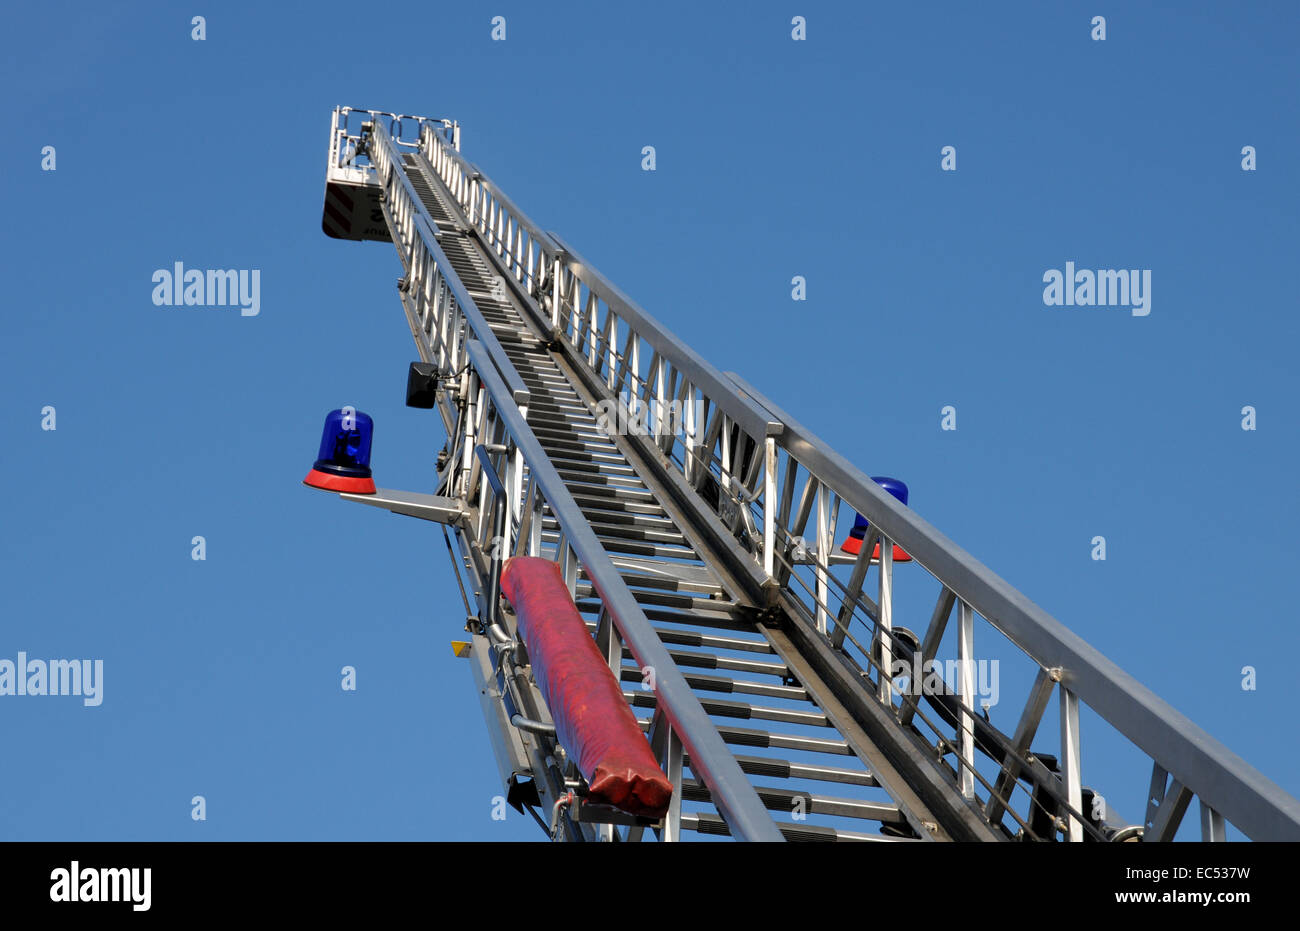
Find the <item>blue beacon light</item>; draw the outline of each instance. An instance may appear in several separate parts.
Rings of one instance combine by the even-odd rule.
[[[849,536],[841,546],[841,551],[853,555],[859,554],[869,525],[867,519],[860,514],[856,514],[854,524]],[[904,505],[908,504],[908,489],[906,484],[900,480],[888,477],[880,476],[871,479],[888,491]],[[897,562],[911,561],[911,557],[895,544],[893,550],[893,559]],[[880,544],[876,542],[871,559],[879,559]]]
[[[318,458],[303,481],[307,486],[338,492],[374,494],[376,489],[369,466],[373,433],[373,422],[371,416],[351,408],[332,410],[325,418]]]

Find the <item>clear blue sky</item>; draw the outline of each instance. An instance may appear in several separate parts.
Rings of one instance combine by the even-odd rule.
[[[540,4],[279,4],[29,4],[7,11],[4,75],[12,139],[3,147],[5,304],[0,379],[9,414],[3,470],[0,655],[104,660],[104,704],[90,709],[74,698],[0,697],[0,837],[16,839],[531,839],[541,836],[528,818],[489,819],[497,778],[466,664],[450,654],[463,615],[438,530],[303,489],[324,412],[348,402],[374,415],[376,479],[384,486],[427,491],[441,430],[432,414],[403,407],[405,365],[415,355],[393,286],[401,267],[389,245],[334,242],[319,231],[330,111],[338,103],[459,119],[464,148],[537,222],[558,231],[618,285],[721,368],[738,370],[870,473],[904,477],[920,513],[1294,795],[1300,792],[1300,749],[1291,737],[1299,637],[1292,613],[1299,540],[1296,283],[1298,14],[1295,3],[739,4]],[[153,305],[151,275],[178,260],[193,268],[260,268],[261,314]],[[1153,270],[1152,311],[1044,306],[1042,274],[1065,265]],[[1084,777],[1136,819],[1148,776],[1084,718]],[[874,396],[859,375],[869,359],[885,383]],[[808,303],[790,302],[791,276],[808,278]],[[957,406],[958,431],[939,430],[941,406]],[[658,171],[640,171],[642,145],[657,146]],[[507,16],[507,41],[490,41],[490,18]],[[808,41],[790,40],[792,15],[807,17]],[[957,147],[958,171],[940,171],[942,146]],[[357,667],[358,691],[340,690],[342,666]],[[1106,42],[1088,38],[1095,14],[1108,17]],[[1257,147],[1258,171],[1241,171],[1242,146]],[[192,796],[206,796],[207,822],[190,819]],[[1257,407],[1258,430],[1241,430],[1242,406]],[[1258,669],[1258,690],[1242,691],[1242,666]],[[191,560],[192,536],[207,538],[207,561]],[[57,431],[40,429],[43,406],[56,406]],[[190,40],[194,14],[206,16],[206,41]],[[1107,561],[1089,558],[1096,534],[1107,537]],[[40,170],[45,145],[56,147],[57,171]]]

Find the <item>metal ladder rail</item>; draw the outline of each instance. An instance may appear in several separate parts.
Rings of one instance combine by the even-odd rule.
[[[413,185],[430,203],[425,204],[448,230],[461,230],[460,221],[464,217],[457,217],[450,203],[450,193],[438,183],[440,179],[429,177]],[[902,793],[909,803],[904,807],[917,830],[930,833],[940,837],[947,835],[936,827],[936,819],[920,804],[918,799],[909,793]],[[759,739],[772,741],[778,746],[782,745],[804,749],[818,745],[814,741],[777,733],[762,735]],[[872,770],[889,769],[876,753],[869,757],[861,755],[868,742],[860,740],[854,742],[854,752],[861,756],[865,765]],[[405,168],[418,174],[432,166],[421,166],[419,157],[408,155],[405,160]],[[504,329],[517,330],[520,316],[516,313],[501,321]],[[488,272],[481,266],[470,270],[482,283],[487,281]],[[890,780],[895,790],[903,787],[904,780],[897,775]],[[753,709],[751,713],[771,714],[764,709]],[[722,707],[714,703],[705,706],[719,711]],[[536,410],[535,406],[529,413],[530,421],[535,416]],[[902,804],[896,795],[892,804],[896,806]],[[674,656],[680,661],[689,661],[686,657]],[[506,302],[501,302],[501,310],[507,310]],[[844,725],[837,721],[835,725],[838,729]],[[506,345],[508,354],[511,348],[507,340]],[[990,835],[983,835],[983,839],[991,839]],[[512,355],[512,359],[518,363],[519,359]],[[747,735],[747,739],[756,739],[751,735]],[[444,245],[448,236],[444,234]],[[817,702],[809,700],[815,707]],[[470,260],[467,253],[464,260]],[[527,370],[521,363],[521,369]],[[810,675],[806,669],[804,675]]]
[[[518,344],[512,342],[513,334],[519,333],[520,317],[505,301],[498,299],[494,310],[484,306],[484,316],[500,324],[498,334],[507,354],[512,359],[530,390],[532,399],[528,417],[544,446],[558,466],[572,491],[576,481],[587,477],[564,472],[564,453],[548,446],[545,426],[539,427],[536,421],[540,413],[539,399],[545,396],[546,386],[537,382],[544,370],[541,356],[531,359],[521,358]],[[432,215],[445,230],[441,242],[464,279],[476,282],[480,287],[473,291],[485,290],[488,284],[488,270],[481,264],[475,265],[472,255],[466,250],[459,252],[451,243],[460,241],[450,233],[456,226],[456,220],[441,199],[437,184],[425,179],[416,180],[421,168],[413,156],[407,154],[404,167],[412,173],[412,187],[417,191]],[[815,796],[805,790],[772,788],[765,794],[768,804],[774,798],[804,798],[808,803],[806,811],[815,814],[826,812],[849,812],[849,816],[872,817],[872,813],[883,811],[893,812],[892,818],[897,816],[897,806],[846,799],[831,799],[824,796]],[[706,699],[703,704],[707,712],[733,717],[741,716],[798,722],[797,714],[755,705],[729,705]],[[584,507],[584,512],[591,520],[607,550],[632,552],[647,555],[664,555],[663,551],[651,554],[644,548],[620,546],[618,540],[610,538],[609,533],[628,532],[599,523],[602,519],[609,520],[611,515]],[[732,682],[729,686],[762,694],[766,691],[758,683]],[[797,739],[780,733],[762,736],[779,744],[783,741],[792,741]],[[700,662],[701,658],[673,655],[676,660]],[[632,530],[630,536],[641,536],[652,531]],[[568,401],[576,403],[577,399],[570,389],[567,396]],[[543,535],[546,542],[555,542],[555,535]],[[557,377],[556,384],[562,389],[568,384]],[[817,707],[804,693],[801,699]],[[717,664],[717,657],[703,657]],[[803,746],[812,746],[812,741],[804,740]],[[660,530],[666,535],[674,531]],[[631,473],[630,467],[620,467]],[[816,825],[803,825],[811,829]],[[679,620],[689,620],[683,615]]]
[[[943,800],[945,804],[954,808],[954,813],[943,819],[933,817],[917,797],[906,790],[905,779],[897,774],[890,780],[896,802],[901,803],[900,795],[911,803],[905,806],[909,813],[921,811],[911,817],[918,831],[928,831],[941,837],[947,834],[935,824],[940,819],[954,825],[964,822],[963,830],[966,834],[992,840],[992,835],[979,833],[978,828],[970,825],[970,818],[959,811],[963,806],[961,802],[950,799]],[[878,752],[869,757],[863,757],[864,763],[873,770],[891,770]],[[450,189],[444,189],[440,194],[444,201],[443,211],[449,219],[453,216],[453,208],[446,207],[445,203],[451,201]],[[870,744],[865,740],[858,740],[855,745],[860,753]],[[849,723],[842,713],[836,727],[842,727]],[[423,186],[432,191],[437,191],[438,185],[434,183]],[[412,156],[407,162],[414,167],[419,161]],[[805,675],[812,675],[811,670],[805,669]],[[507,233],[511,232],[507,224]],[[468,219],[463,216],[458,219]]]
[[[447,347],[459,345],[467,362],[461,375],[464,395],[475,408],[476,415],[467,419],[464,450],[484,441],[502,449],[506,485],[513,490],[512,512],[522,518],[524,468],[529,474],[529,496],[538,515],[547,509],[562,530],[555,553],[570,572],[581,566],[599,594],[603,611],[639,663],[657,668],[656,689],[664,740],[690,754],[693,770],[709,788],[711,799],[731,830],[744,839],[782,840],[763,804],[671,659],[553,464],[526,421],[517,398],[520,386],[507,384],[507,377],[518,376],[492,331],[475,325],[482,317],[436,240],[440,239],[408,180],[396,145],[382,132],[372,135],[371,153],[385,190],[384,212],[408,274],[402,296],[422,358],[439,357],[443,371],[451,375],[456,358]],[[470,503],[481,487],[476,536],[467,545],[481,554],[494,546],[485,506],[486,488],[471,456],[456,483]],[[433,326],[439,325],[440,342],[434,343]],[[535,547],[536,537],[530,534],[526,545]]]
[[[430,336],[435,319],[433,306],[426,302],[422,304],[419,298],[429,289],[416,289],[413,293],[410,284],[411,279],[420,268],[418,264],[421,257],[416,251],[416,246],[424,243],[417,241],[415,234],[417,227],[421,234],[420,239],[424,240],[432,226],[416,215],[417,211],[410,208],[411,178],[401,179],[389,170],[385,178],[388,190],[386,200],[391,204],[396,198],[399,182],[407,196],[407,209],[395,213],[390,205],[386,210],[393,233],[393,239],[404,262],[409,267],[403,297],[417,342],[424,348],[425,342],[419,335]],[[448,257],[440,252],[436,245],[427,250],[438,258],[433,264],[435,273],[449,264]],[[450,264],[454,267],[461,265],[456,259],[455,240],[444,236],[439,238],[451,255]],[[470,308],[471,318],[477,319],[473,313],[475,309],[473,300],[466,297],[460,287],[455,295],[458,305]],[[439,334],[445,337],[450,328],[452,340],[460,333],[461,325],[439,327]],[[444,210],[437,218],[439,228],[445,232],[451,224],[447,223],[449,216]],[[385,163],[381,146],[375,153],[381,172]],[[522,400],[528,396],[519,391],[514,391],[515,398]],[[434,354],[426,350],[421,356],[427,360]],[[447,276],[453,286],[457,275]],[[480,325],[473,328],[476,332],[484,332]],[[434,293],[441,293],[441,288],[433,288]],[[518,325],[516,321],[504,321]],[[494,324],[493,329],[501,329]],[[409,154],[404,161],[409,161]]]
[[[451,220],[451,216],[450,212],[443,210],[441,219],[445,222]],[[412,157],[408,155],[406,159],[407,162],[410,163]],[[456,224],[452,220],[448,225],[455,227]]]
[[[1225,816],[1252,838],[1293,838],[1300,835],[1300,804],[1121,671],[928,525],[900,528],[903,538],[923,538],[927,557],[918,561],[941,582],[940,602],[953,594],[963,631],[977,619],[991,624],[1018,644],[1034,643],[1026,652],[1059,690],[1067,736],[1061,751],[1065,766],[1061,782],[1076,814],[1081,800],[1077,706],[1081,699],[1153,759],[1152,794],[1144,824],[1153,837],[1172,836],[1190,794],[1201,795],[1205,838],[1220,837]],[[793,478],[810,451],[817,462],[834,453],[819,442],[755,429],[746,406],[756,403],[756,393],[736,381],[723,385],[671,336],[608,284],[554,234],[542,234],[478,171],[431,133],[424,134],[421,146],[473,221],[479,216],[481,229],[550,313],[553,327],[575,346],[574,358],[587,358],[595,375],[615,384],[629,375],[613,362],[620,342],[619,322],[627,324],[655,351],[648,371],[630,382],[644,394],[664,398],[664,387],[681,377],[682,395],[696,394],[703,383],[705,400],[729,414],[706,429],[702,445],[689,436],[678,460],[687,475],[697,477],[703,447],[708,458],[733,463],[737,450],[725,441],[735,426],[762,455],[758,471],[734,469],[720,482],[722,493],[734,482],[745,489],[729,503],[732,513],[762,500],[761,529],[737,527],[755,540],[767,578],[777,578],[777,525],[790,518],[795,489]],[[886,528],[886,536],[912,553],[915,546],[894,533],[897,507],[854,470],[846,485],[818,478],[812,498],[835,496]],[[963,726],[947,739],[960,746],[957,777],[968,794],[976,777],[969,708]],[[1019,746],[1014,760],[997,775],[999,788],[1033,768]],[[1034,688],[1021,719],[1030,737],[1037,723],[1039,688]],[[1083,825],[1078,817],[1069,817],[1068,839],[1081,839]],[[991,822],[1000,814],[998,798],[990,797],[985,808]],[[821,573],[828,576],[832,563],[825,548],[819,550]],[[869,615],[874,607],[857,593],[850,600]],[[908,720],[914,712],[895,708],[891,713]],[[778,452],[786,458],[786,470],[777,468]],[[825,622],[826,605],[814,612]]]

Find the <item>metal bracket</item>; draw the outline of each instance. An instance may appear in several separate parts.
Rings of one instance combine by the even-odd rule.
[[[457,525],[468,515],[468,510],[461,499],[381,488],[372,494],[339,493],[338,498],[388,510],[394,514],[413,517],[448,525]]]

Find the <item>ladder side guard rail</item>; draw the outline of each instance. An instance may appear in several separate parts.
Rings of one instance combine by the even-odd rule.
[[[494,366],[509,389],[514,403],[526,407],[531,394],[440,246],[434,228],[403,167],[396,143],[387,132],[371,133],[371,154],[384,194],[383,209],[392,216],[390,226],[397,234],[396,245],[408,273],[403,282],[403,298],[414,318],[411,323],[423,336],[416,341],[422,352],[433,353],[425,362],[435,362],[446,376],[462,371],[467,363],[466,347],[472,336],[486,347]]]
[[[823,441],[735,373],[727,373],[739,389],[773,412],[786,426],[778,442],[809,475],[870,521],[886,540],[896,543],[952,593],[1006,636],[1044,670],[1136,745],[1162,770],[1249,836],[1258,840],[1295,840],[1300,838],[1300,803],[973,557],[828,446]]]
[[[468,161],[446,137],[430,125],[421,129],[420,150],[464,210],[469,221],[501,256],[512,256],[517,252],[525,252],[528,240],[535,244],[537,261],[531,264],[532,269],[543,269],[562,252],[560,245],[534,222],[476,165]]]
[[[476,230],[530,296],[538,292],[544,281],[554,280],[562,249],[554,240],[536,224],[478,167],[468,162],[446,137],[429,126],[421,129],[420,150],[457,202],[472,228]]]
[[[783,424],[760,405],[740,394],[722,373],[637,304],[590,264],[553,231],[551,235],[561,246],[566,254],[565,270],[602,302],[618,322],[625,323],[635,335],[646,343],[660,360],[669,364],[715,407],[723,412],[747,434],[761,441],[765,437],[781,435]],[[646,377],[635,376],[638,383],[648,386],[662,375],[651,370]],[[577,343],[584,336],[578,327],[566,327],[566,333],[573,331],[571,341]],[[596,375],[606,375],[603,371],[597,370]]]
[[[604,609],[640,666],[653,668],[657,704],[689,755],[695,775],[709,787],[712,800],[738,840],[783,841],[780,831],[678,668],[518,408],[485,347],[476,340],[468,343],[469,362],[486,397],[482,417],[488,423],[488,407],[529,470],[530,513],[546,504],[562,530],[561,550],[570,550],[585,571]],[[568,551],[555,554],[562,564],[569,564]],[[503,456],[509,470],[515,469],[509,451]],[[507,478],[506,488],[519,487]],[[516,501],[511,512],[520,513]],[[532,522],[540,527],[540,516]]]
[[[781,433],[781,423],[736,390],[733,384],[718,370],[611,283],[554,232],[545,232],[519,210],[481,170],[467,162],[439,133],[426,129],[422,135],[422,152],[455,199],[464,215],[527,293],[543,320],[563,335],[579,359],[584,358],[616,397],[626,389],[640,402],[666,405],[673,400],[667,388],[668,365],[692,391],[679,391],[686,410],[700,407],[699,401],[686,395],[697,394],[721,411],[749,435],[760,439]],[[643,352],[637,341],[644,341],[650,352]],[[655,427],[668,426],[659,417]],[[588,292],[583,302],[580,286]],[[697,424],[697,433],[702,433],[704,424]],[[620,352],[619,339],[626,345]]]

